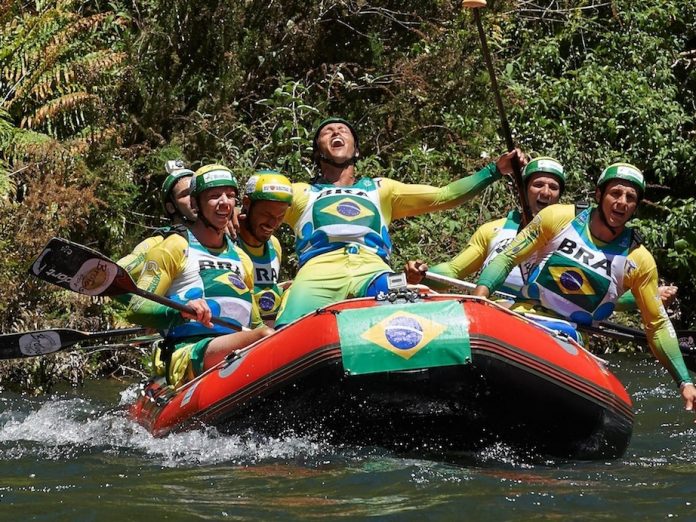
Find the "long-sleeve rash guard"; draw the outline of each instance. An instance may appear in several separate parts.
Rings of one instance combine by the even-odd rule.
[[[387,178],[378,178],[374,180],[378,187],[382,214],[388,225],[393,220],[456,207],[480,193],[482,190],[501,177],[494,162],[472,175],[462,178],[442,187],[403,183]],[[310,185],[306,183],[293,183],[293,202],[285,217],[285,222],[294,228],[301,215],[304,211],[308,202],[308,193]]]
[[[138,287],[161,296],[165,295],[173,282],[186,267],[188,246],[188,241],[179,234],[173,234],[168,237],[148,250],[143,265],[144,267],[137,282]],[[133,295],[123,316],[131,322],[160,330],[168,330],[185,322],[179,311],[152,301]],[[254,286],[252,261],[241,249],[235,247],[243,266],[243,280],[249,290],[253,290]],[[254,302],[251,311],[251,328],[257,327],[262,324],[258,308]],[[208,251],[215,252],[214,248]],[[221,252],[227,247],[222,247]]]
[[[627,257],[636,266],[624,274],[623,286],[631,291],[635,298],[645,326],[646,335],[652,352],[668,371],[677,383],[692,382],[680,351],[676,333],[663,307],[658,290],[658,274],[654,259],[645,247],[641,245],[630,252]],[[558,235],[575,217],[574,205],[553,205],[542,210],[526,228],[520,232],[508,247],[502,252],[484,269],[479,278],[478,284],[487,287],[491,293],[501,285],[512,268],[533,254],[542,251],[545,245]],[[587,235],[600,250],[604,244],[589,233],[589,220]]]

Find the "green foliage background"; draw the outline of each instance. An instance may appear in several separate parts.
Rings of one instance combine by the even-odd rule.
[[[113,320],[107,306],[49,288],[25,275],[28,263],[50,237],[57,234],[90,245],[116,258],[126,253],[152,227],[160,224],[157,192],[164,178],[163,161],[181,156],[193,169],[212,160],[228,164],[243,180],[257,167],[280,168],[296,181],[311,178],[310,145],[314,126],[327,115],[340,115],[357,123],[363,157],[358,166],[362,175],[391,177],[407,182],[440,185],[473,172],[503,151],[504,145],[472,15],[456,1],[382,0],[261,1],[181,0],[112,1],[76,0],[6,1],[0,9],[0,324],[3,332],[48,326],[107,326]],[[696,198],[696,5],[680,0],[658,2],[545,0],[537,3],[492,0],[482,14],[515,140],[530,154],[559,157],[571,175],[565,201],[587,198],[598,174],[610,161],[627,161],[642,167],[651,188],[638,220],[664,279],[680,286],[682,323],[695,323]],[[395,267],[416,256],[437,262],[461,250],[477,225],[501,215],[515,203],[510,188],[499,182],[474,202],[459,209],[394,223]],[[282,238],[289,249],[292,239],[287,230]],[[292,275],[294,259],[290,258],[285,270]]]

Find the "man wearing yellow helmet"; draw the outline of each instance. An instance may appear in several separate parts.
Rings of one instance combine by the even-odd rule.
[[[275,319],[281,300],[282,290],[278,285],[282,251],[279,241],[273,234],[283,222],[286,213],[292,201],[292,186],[287,177],[274,170],[259,170],[247,182],[242,202],[243,211],[240,217],[239,245],[250,258],[254,266],[254,298],[258,305],[262,318],[268,324]]]
[[[178,230],[147,252],[142,272],[137,282],[139,287],[184,303],[194,310],[195,314],[181,313],[171,308],[134,296],[130,300],[125,316],[130,321],[162,331],[165,341],[162,356],[155,361],[156,369],[166,374],[170,385],[179,386],[217,363],[230,353],[271,333],[272,329],[262,325],[257,305],[252,296],[253,282],[253,265],[248,256],[231,242],[226,231],[234,209],[238,192],[237,182],[229,169],[221,165],[213,164],[199,168],[192,178],[190,192],[193,206],[197,212],[198,219],[187,229]],[[211,323],[211,316],[221,317],[243,328],[251,326],[259,328],[239,332]]]
[[[505,154],[475,174],[458,180],[442,188],[425,185],[412,185],[385,178],[357,178],[355,165],[360,153],[357,133],[350,123],[340,118],[329,118],[320,123],[313,139],[313,158],[318,168],[318,177],[311,183],[293,183],[293,200],[285,220],[294,230],[300,267],[292,286],[286,293],[277,320],[277,325],[284,325],[309,312],[345,298],[373,295],[386,286],[386,275],[392,271],[388,264],[392,246],[388,228],[392,220],[455,207],[470,199],[503,175],[511,173],[514,158],[525,161],[517,151]]]
[[[648,342],[653,353],[678,384],[687,410],[693,411],[696,406],[696,391],[682,357],[675,331],[659,297],[657,268],[653,257],[641,243],[640,236],[626,224],[633,216],[645,192],[645,182],[642,172],[632,164],[616,163],[606,168],[599,177],[595,192],[596,205],[576,215],[574,205],[554,205],[540,211],[532,221],[481,273],[474,295],[486,297],[502,285],[513,267],[533,258],[533,264],[522,292],[525,297],[536,301],[542,309],[583,325],[606,319],[614,310],[619,296],[629,290],[633,293],[645,325]]]

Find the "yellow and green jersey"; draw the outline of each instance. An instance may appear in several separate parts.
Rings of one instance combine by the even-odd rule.
[[[202,245],[189,230],[184,233],[170,235],[147,252],[143,268],[137,283],[139,288],[185,303],[193,299],[204,298],[214,314],[242,327],[255,327],[261,324],[258,308],[252,297],[253,281],[253,265],[248,256],[225,236],[225,245],[219,249],[209,249]],[[195,321],[185,321],[177,310],[133,295],[123,316],[130,321],[163,331],[165,336],[175,340],[196,337],[221,335],[235,331],[218,325],[209,328]]]
[[[520,230],[521,216],[519,210],[511,210],[506,217],[488,222],[480,226],[471,237],[466,248],[451,260],[431,267],[428,271],[458,279],[462,279],[476,273],[487,265],[512,242]],[[534,264],[534,259],[531,255],[522,265],[515,266],[498,289],[506,293],[525,299],[521,292],[530,271]],[[628,311],[638,309],[632,293],[628,291],[619,298],[616,304],[616,310]],[[435,284],[435,288],[444,288],[447,286]]]
[[[118,260],[116,263],[126,270],[133,279],[137,281],[143,268],[145,259],[148,251],[162,242],[168,234],[172,231],[172,227],[164,227],[155,230],[152,235],[143,240],[135,247],[131,253]]]
[[[658,292],[658,277],[655,261],[646,248],[636,242],[632,231],[628,226],[613,242],[605,243],[592,236],[589,229],[589,223],[594,207],[576,215],[574,205],[553,205],[542,210],[533,220],[481,273],[478,284],[485,286],[492,292],[500,286],[514,266],[533,256],[536,260],[523,291],[524,295],[541,303],[543,307],[579,324],[585,324],[608,317],[614,309],[619,296],[628,290],[633,294],[645,325],[646,334],[652,351],[677,382],[691,381],[681,355],[676,334],[664,308]]]
[[[313,257],[354,244],[362,249],[375,253],[388,263],[392,248],[388,227],[393,220],[456,207],[471,198],[501,176],[492,163],[475,174],[461,179],[440,188],[426,185],[405,184],[388,178],[362,178],[350,187],[340,187],[332,185],[300,183],[293,183],[293,200],[284,221],[294,229],[296,237],[296,250],[301,266]]]
[[[296,250],[300,263],[300,269],[290,289],[285,293],[276,324],[284,325],[309,312],[349,297],[361,297],[367,294],[377,278],[391,270],[388,264],[392,248],[388,227],[393,220],[454,207],[472,198],[501,176],[493,162],[476,173],[440,188],[426,185],[412,185],[385,178],[363,178],[350,187],[340,187],[332,185],[297,183],[293,184],[293,200],[284,221],[294,229],[296,237]]]
[[[517,210],[513,210],[505,217],[486,223],[478,228],[470,239],[465,249],[452,260],[434,266],[428,271],[455,278],[461,279],[477,272],[483,267],[487,266],[514,238],[519,231],[521,216]],[[521,266],[515,266],[501,286],[500,290],[512,295],[521,296],[520,291],[524,283]],[[526,261],[525,266],[530,263]]]
[[[282,249],[278,240],[275,236],[271,236],[270,240],[258,247],[250,246],[239,236],[239,246],[249,257],[253,264],[254,284],[254,298],[258,306],[262,319],[274,319],[279,309],[282,293],[282,289],[278,287],[280,269],[282,258]]]

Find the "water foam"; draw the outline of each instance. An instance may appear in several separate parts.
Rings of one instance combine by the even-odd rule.
[[[268,437],[250,431],[239,434],[222,434],[212,427],[175,434],[159,439],[153,438],[145,429],[131,421],[123,409],[105,410],[82,398],[54,398],[42,402],[32,403],[24,400],[20,407],[17,402],[0,414],[0,459],[19,459],[31,456],[47,459],[58,460],[96,452],[117,455],[129,454],[150,460],[153,464],[169,467],[220,463],[251,464],[270,459],[313,458],[328,450],[327,446],[314,438],[290,434],[279,437]]]

